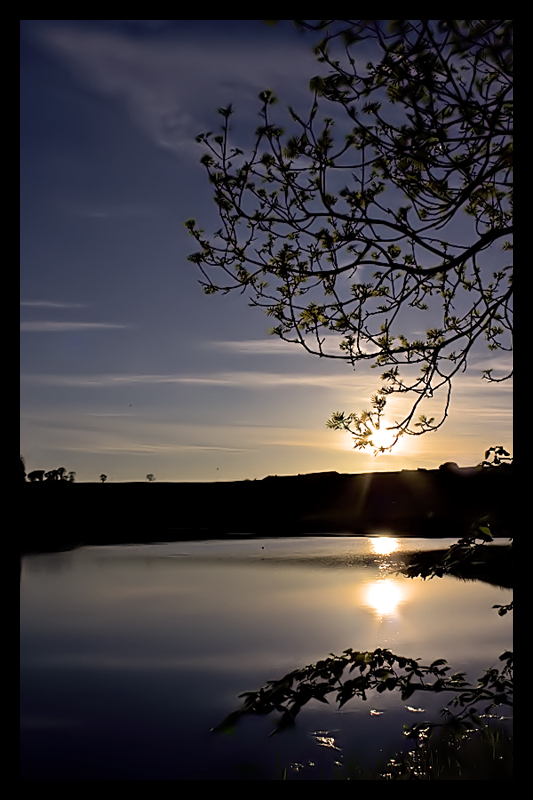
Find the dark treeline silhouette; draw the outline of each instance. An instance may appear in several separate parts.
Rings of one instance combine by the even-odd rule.
[[[461,468],[452,463],[445,463],[439,469],[353,474],[330,472],[288,476],[269,476],[263,479],[226,482],[167,483],[159,482],[111,483],[103,493],[98,483],[75,483],[44,473],[44,480],[24,481],[24,491],[30,501],[24,504],[25,518],[22,549],[45,548],[68,545],[181,540],[185,539],[223,537],[233,534],[247,535],[288,536],[326,533],[363,535],[382,534],[431,537],[459,537],[468,533],[481,517],[488,516],[492,535],[498,537],[512,536],[508,502],[512,490],[513,466],[505,463],[492,467]],[[58,488],[66,485],[72,487],[67,493]]]
[[[23,456],[20,456],[20,477],[22,482],[34,482],[46,480],[47,481],[62,481],[74,483],[76,474],[73,470],[67,473],[66,467],[61,467],[47,471],[40,469],[33,470],[26,474],[25,463]]]

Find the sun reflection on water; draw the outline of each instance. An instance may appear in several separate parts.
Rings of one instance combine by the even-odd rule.
[[[406,589],[404,584],[391,577],[386,577],[386,574],[391,572],[392,566],[391,560],[386,558],[401,548],[401,544],[398,538],[387,536],[369,537],[370,552],[378,558],[374,559],[382,575],[378,579],[365,584],[362,593],[362,604],[372,609],[380,617],[394,615],[398,610],[399,605],[406,599]]]
[[[403,588],[400,583],[389,578],[383,580],[379,580],[367,585],[364,595],[364,600],[365,604],[375,610],[380,616],[391,615],[396,613],[400,604],[405,600],[405,594]]]
[[[373,553],[377,555],[389,555],[395,552],[399,547],[399,541],[397,538],[383,536],[369,539],[370,545]]]

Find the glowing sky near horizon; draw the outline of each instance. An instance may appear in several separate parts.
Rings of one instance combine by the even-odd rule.
[[[64,467],[82,481],[97,481],[102,472],[111,480],[143,480],[149,472],[159,480],[229,480],[330,470],[356,472],[437,466],[447,460],[466,466],[479,462],[488,446],[502,445],[511,451],[511,383],[488,385],[479,376],[497,361],[487,350],[474,355],[470,370],[456,381],[449,421],[439,432],[403,441],[393,454],[378,456],[353,450],[348,435],[326,429],[325,422],[334,410],[361,411],[380,384],[379,372],[365,367],[353,372],[346,364],[313,357],[268,335],[271,321],[239,295],[206,297],[198,284],[197,270],[185,257],[197,248],[182,223],[193,216],[206,231],[216,231],[218,219],[195,138],[202,131],[218,129],[217,109],[233,102],[238,136],[252,133],[258,123],[258,91],[271,87],[279,98],[280,113],[289,105],[309,109],[308,80],[320,70],[312,54],[313,38],[299,33],[287,22],[269,28],[260,20],[22,20],[21,27],[21,450],[29,470]],[[391,415],[403,408],[391,402]]]

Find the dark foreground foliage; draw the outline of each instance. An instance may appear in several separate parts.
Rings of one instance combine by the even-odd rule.
[[[390,650],[378,648],[373,651],[355,651],[349,647],[339,656],[332,654],[328,658],[294,671],[277,680],[269,681],[257,691],[241,693],[244,700],[242,706],[230,714],[212,731],[231,731],[242,716],[252,714],[265,715],[275,711],[280,714],[271,736],[293,726],[300,710],[312,699],[327,703],[327,695],[333,694],[340,709],[355,696],[367,701],[368,692],[400,691],[402,701],[406,701],[416,692],[452,692],[456,694],[442,712],[447,726],[459,733],[466,733],[472,727],[483,728],[485,724],[479,713],[487,714],[497,707],[513,705],[513,652],[507,651],[500,655],[501,667],[487,669],[475,684],[468,683],[463,672],[446,675],[451,670],[445,659],[438,659],[428,665],[419,664],[420,660],[394,654]],[[422,731],[426,733],[437,727],[442,727],[442,723],[424,721],[411,727],[409,736],[417,737]]]

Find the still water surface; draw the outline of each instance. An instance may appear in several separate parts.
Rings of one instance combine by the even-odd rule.
[[[279,778],[284,766],[292,779],[328,778],[350,760],[372,768],[404,747],[402,725],[436,717],[447,696],[412,695],[407,706],[395,692],[349,702],[340,712],[334,705],[312,704],[300,713],[296,729],[270,738],[273,717],[244,719],[232,735],[210,733],[210,729],[240,704],[236,695],[345,648],[371,650],[380,646],[427,663],[441,657],[474,680],[512,645],[511,614],[501,618],[491,606],[510,602],[512,592],[477,581],[463,581],[450,577],[426,581],[393,575],[402,552],[446,547],[456,540],[328,537],[280,538],[81,548],[74,551],[23,557],[21,577],[21,779],[43,780],[255,780]]]

